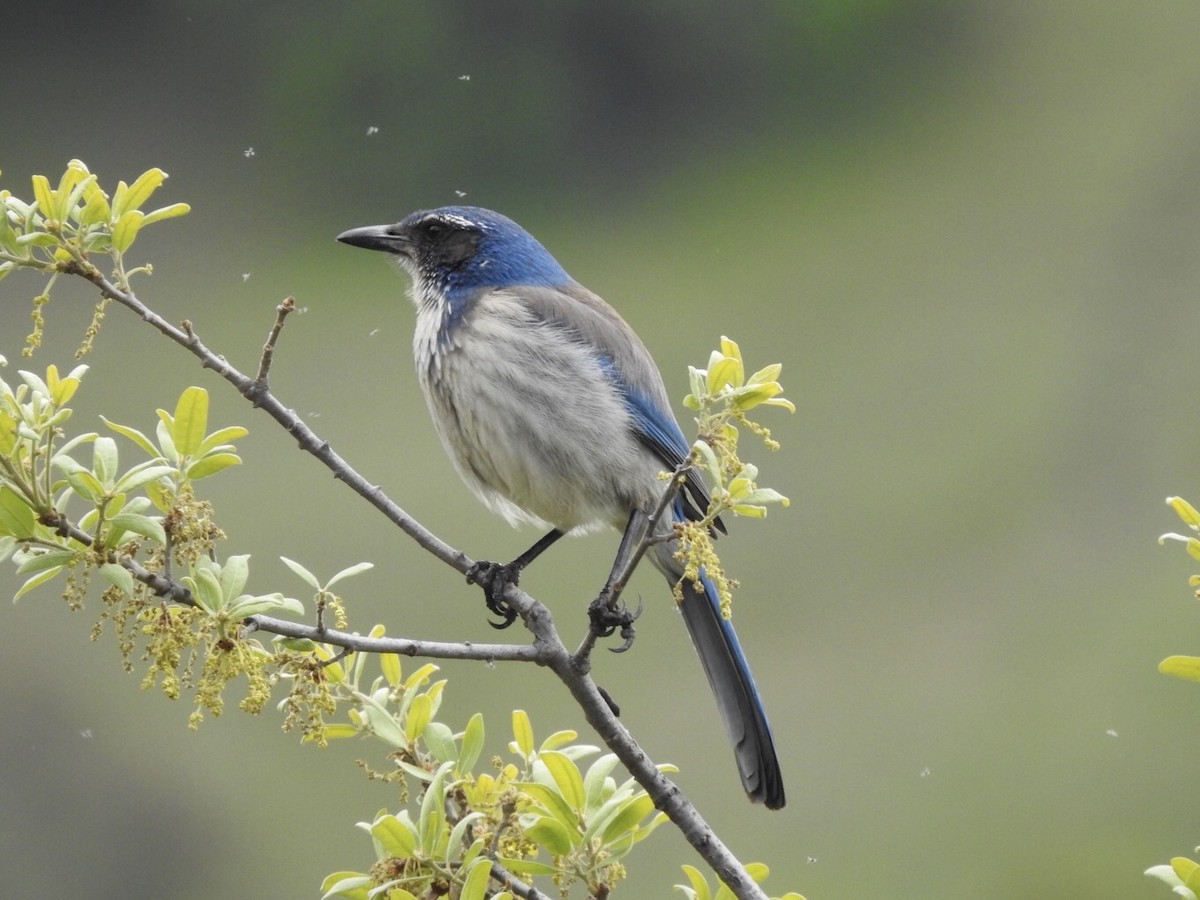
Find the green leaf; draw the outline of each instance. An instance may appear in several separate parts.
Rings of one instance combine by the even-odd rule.
[[[399,685],[402,676],[400,659],[397,654],[389,653],[384,653],[379,656],[380,668],[387,682],[394,687]]]
[[[137,210],[129,210],[121,215],[112,231],[112,247],[119,253],[124,253],[131,245],[135,239],[144,219],[144,214]]]
[[[461,748],[457,770],[464,775],[472,771],[481,753],[484,742],[484,722],[482,714],[476,712],[468,722],[462,737]]]
[[[452,867],[461,855],[461,865],[466,866],[483,850],[483,842],[477,838],[464,854],[462,849],[465,845],[465,835],[467,830],[473,822],[485,817],[483,813],[476,811],[463,816],[454,826],[450,833],[446,846],[447,852],[444,859],[448,867]]]
[[[221,610],[223,603],[223,598],[219,581],[215,573],[208,568],[197,566],[192,576],[186,576],[181,580],[190,589],[193,599],[201,609],[210,615],[215,615]]]
[[[308,638],[299,638],[282,635],[277,635],[272,638],[272,642],[288,650],[304,653],[312,653],[316,648],[317,644],[312,640]]]
[[[256,596],[244,595],[237,598],[226,606],[230,618],[243,619],[256,615],[270,613],[285,612],[300,616],[304,615],[304,608],[300,601],[285,596],[277,592],[272,594]]]
[[[518,784],[519,789],[544,810],[544,813],[554,818],[567,828],[577,829],[577,813],[567,805],[564,799],[554,786],[531,782]]]
[[[328,900],[335,897],[347,898],[347,900],[368,900],[374,882],[370,876],[352,872],[335,872],[326,877],[322,883],[321,888],[324,892],[320,900]]]
[[[62,566],[55,566],[34,576],[26,581],[18,590],[14,596],[13,601],[14,603],[27,593],[37,587],[49,581],[59,574],[63,568]]]
[[[81,227],[85,227],[107,223],[111,215],[111,209],[107,199],[102,191],[92,181],[92,186],[96,189],[87,191],[84,205],[79,212],[77,221]]]
[[[115,536],[117,531],[131,532],[142,536],[160,545],[166,545],[166,536],[161,522],[157,519],[136,513],[128,512],[122,512],[109,519],[110,533]]]
[[[425,728],[421,736],[428,749],[439,762],[457,761],[458,753],[451,729],[442,722],[430,721]]]
[[[16,571],[17,575],[24,575],[45,570],[51,568],[59,569],[75,561],[76,551],[64,548],[47,550],[42,552],[33,552],[26,554],[17,567]]]
[[[99,416],[105,425],[111,430],[135,442],[152,457],[160,457],[159,451],[143,433],[135,429],[109,421],[103,416]]]
[[[407,741],[410,745],[422,734],[432,717],[432,700],[426,692],[415,696],[410,704],[405,722],[405,736]]]
[[[114,563],[104,563],[99,570],[101,575],[111,584],[127,595],[132,595],[134,591],[134,580],[130,571],[121,565]]]
[[[105,488],[93,474],[81,466],[77,468],[69,469],[64,473],[70,486],[83,498],[93,503],[99,503],[105,497]]]
[[[206,436],[197,449],[197,456],[204,456],[224,444],[229,444],[245,436],[249,433],[247,429],[241,426],[226,426]]]
[[[682,868],[690,883],[693,891],[697,900],[711,900],[711,892],[707,882],[704,876],[699,870],[692,866],[683,864]]]
[[[778,363],[773,363],[753,373],[746,381],[746,385],[755,385],[770,382],[776,382],[782,370],[782,365]]]
[[[404,683],[404,687],[405,691],[410,691],[427,682],[432,675],[438,671],[438,667],[432,663],[428,663],[423,665],[407,677]]]
[[[529,759],[533,753],[534,747],[534,742],[532,726],[527,713],[523,710],[513,710],[512,717],[512,724],[517,750],[525,759]]]
[[[524,859],[499,856],[497,860],[507,870],[515,874],[538,876],[553,876],[559,873],[559,869],[554,866],[531,859]]]
[[[148,225],[161,220],[183,216],[190,212],[190,206],[186,203],[181,203],[172,204],[155,210],[147,214],[142,222],[143,226]]]
[[[171,476],[177,470],[173,467],[163,464],[160,459],[150,460],[133,467],[120,478],[114,487],[114,491],[120,493],[128,493],[160,478]]]
[[[417,845],[417,834],[411,823],[401,821],[394,815],[389,814],[380,818],[372,825],[370,830],[372,835],[389,855],[401,858],[409,858],[413,855]]]
[[[421,843],[421,849],[428,855],[435,855],[442,837],[442,833],[445,823],[445,781],[454,764],[448,761],[440,766],[431,780],[422,799],[418,823],[418,831]]]
[[[93,442],[93,472],[99,482],[109,488],[113,485],[117,473],[119,461],[116,443],[112,438],[100,437]]]
[[[330,578],[325,587],[326,591],[330,589],[337,583],[345,579],[369,570],[373,568],[375,564],[368,562],[360,562],[360,563],[350,566],[340,571]]]
[[[398,748],[404,748],[408,746],[405,734],[398,726],[393,716],[382,706],[371,698],[365,698],[362,712],[367,720],[367,724],[378,737]]]
[[[316,591],[321,591],[321,585],[315,576],[301,564],[286,557],[280,556],[282,562],[307,584]]]
[[[181,394],[172,421],[172,434],[176,450],[181,457],[195,457],[204,440],[207,425],[209,402],[208,392],[202,388],[193,386],[188,388]]]
[[[739,387],[743,384],[744,375],[741,360],[723,357],[708,369],[708,388],[710,393],[715,395],[727,387]]]
[[[570,831],[557,820],[547,817],[539,817],[536,821],[524,828],[525,835],[554,856],[565,856],[573,850],[572,835]]]
[[[32,175],[32,182],[33,194],[39,210],[46,219],[53,218],[54,214],[55,200],[54,193],[47,178],[43,175]]]
[[[574,810],[582,812],[585,807],[586,794],[581,773],[576,765],[566,756],[561,753],[552,751],[539,753],[539,761],[545,765],[564,800]]]
[[[1161,661],[1157,667],[1161,673],[1186,680],[1200,681],[1200,657],[1177,655],[1173,655]]]
[[[600,757],[590,766],[584,778],[584,786],[586,797],[586,808],[593,811],[601,804],[608,776],[618,763],[617,757],[610,753]]]
[[[7,534],[17,538],[27,538],[33,535],[35,524],[34,511],[23,498],[8,486],[0,486],[0,534]]]
[[[552,750],[568,745],[578,738],[578,733],[573,730],[566,729],[555,732],[544,739],[538,749],[540,753]],[[563,751],[573,758],[577,758],[573,754],[587,755],[588,751],[582,746],[572,748],[568,748]]]
[[[168,175],[159,168],[151,168],[139,176],[128,189],[123,199],[123,205],[118,212],[139,209],[162,184]]]
[[[605,829],[602,838],[605,842],[613,841],[626,832],[631,831],[647,816],[653,812],[655,808],[652,800],[648,795],[643,793],[631,798]]]
[[[187,468],[186,475],[190,480],[198,480],[211,476],[232,466],[241,464],[242,460],[239,456],[233,453],[215,453],[199,460]]]
[[[462,900],[484,900],[487,896],[487,890],[491,874],[491,860],[482,856],[474,861],[468,871],[459,895]]]
[[[229,556],[220,570],[218,578],[221,588],[222,595],[226,598],[233,598],[239,596],[243,591],[249,575],[249,554],[238,554]]]

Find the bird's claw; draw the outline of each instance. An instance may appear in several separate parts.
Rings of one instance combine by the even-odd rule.
[[[623,642],[619,647],[609,648],[614,652],[619,653],[624,652],[632,646],[635,638],[634,624],[643,611],[643,605],[640,599],[637,609],[633,611],[623,604],[616,606],[611,605],[602,598],[598,598],[589,608],[589,617],[593,633],[599,638],[607,638],[619,630]]]
[[[493,628],[502,629],[509,627],[518,618],[518,613],[503,596],[507,587],[518,583],[520,572],[509,565],[483,561],[473,563],[466,574],[467,582],[479,585],[484,591],[486,605],[489,611],[501,617],[501,622],[488,621]]]

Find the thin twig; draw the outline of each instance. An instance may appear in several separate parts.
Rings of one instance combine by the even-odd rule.
[[[255,383],[263,390],[267,389],[269,370],[273,359],[274,349],[283,328],[287,315],[295,309],[294,297],[288,296],[276,308],[277,315],[274,323],[264,344]]]

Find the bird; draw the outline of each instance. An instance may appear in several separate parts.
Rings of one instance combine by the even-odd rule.
[[[564,534],[581,534],[608,527],[624,531],[654,508],[666,490],[661,473],[674,471],[689,455],[691,448],[673,414],[662,376],[645,345],[611,305],[573,279],[538,240],[509,217],[477,206],[445,206],[411,213],[396,223],[352,228],[336,236],[343,244],[388,253],[411,278],[410,296],[416,308],[413,348],[418,381],[440,440],[462,479],[484,505],[513,525],[528,524],[551,530],[523,554],[504,566],[485,564],[484,589],[488,577],[499,579],[488,606],[511,622],[515,615],[495,598],[506,582],[515,584],[523,568]],[[701,568],[698,582],[684,585],[679,609],[709,682],[748,797],[772,810],[785,806],[785,791],[772,733],[758,690],[732,623],[722,615],[716,588]],[[657,526],[665,539],[652,545],[646,555],[674,587],[684,576],[684,567],[674,556],[677,542],[669,539],[674,523],[702,519],[710,494],[693,468]]]

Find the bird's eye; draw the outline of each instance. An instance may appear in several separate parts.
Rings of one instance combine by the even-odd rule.
[[[425,226],[425,230],[427,237],[432,238],[440,237],[444,231],[444,227],[441,223],[435,222],[428,222]]]

